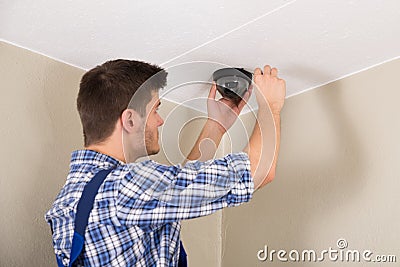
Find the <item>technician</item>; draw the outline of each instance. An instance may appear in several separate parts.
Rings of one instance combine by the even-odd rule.
[[[160,103],[158,90],[166,85],[167,73],[160,67],[139,61],[119,59],[107,62],[86,72],[81,80],[77,101],[77,107],[83,128],[84,149],[72,152],[69,173],[65,184],[45,217],[46,221],[51,225],[54,249],[60,264],[69,266],[77,206],[85,187],[92,178],[103,169],[110,171],[98,189],[84,235],[84,247],[74,264],[80,266],[183,266],[186,262],[184,250],[180,240],[180,221],[208,215],[225,207],[236,206],[250,200],[255,189],[261,188],[274,179],[280,140],[280,113],[284,103],[286,90],[285,81],[278,77],[278,70],[267,65],[263,70],[256,68],[253,77],[255,85],[246,94],[238,105],[225,98],[216,101],[216,85],[211,87],[207,102],[208,118],[197,141],[184,164],[168,166],[149,160],[134,162],[139,158],[158,153],[160,149],[158,141],[158,128],[164,123],[157,111]],[[212,159],[214,154],[200,149],[203,140],[213,141],[218,148],[222,137],[235,121],[249,98],[251,91],[255,91],[258,105],[257,120],[247,145],[242,152],[228,154],[222,158]],[[271,169],[271,159],[265,145],[274,131],[276,138],[275,150]],[[272,117],[275,129],[270,128]]]

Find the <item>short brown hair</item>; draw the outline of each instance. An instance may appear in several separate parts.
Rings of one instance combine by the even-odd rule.
[[[101,65],[97,66],[85,73],[81,80],[77,101],[77,107],[82,123],[85,146],[99,143],[103,141],[112,134],[116,122],[128,105],[137,111],[143,116],[145,113],[145,107],[151,99],[151,92],[156,91],[165,86],[167,74],[161,67],[143,62],[132,60],[117,59],[117,60],[108,61]],[[141,88],[138,93],[140,100],[130,104],[132,97]]]

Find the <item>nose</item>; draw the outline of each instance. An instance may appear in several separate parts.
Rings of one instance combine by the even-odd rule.
[[[160,117],[162,116],[158,116],[159,118],[159,122],[158,126],[162,126],[164,124],[164,120]]]

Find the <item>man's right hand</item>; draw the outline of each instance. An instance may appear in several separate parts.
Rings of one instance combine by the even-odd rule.
[[[256,190],[273,180],[275,176],[277,160],[280,144],[280,113],[284,103],[286,91],[285,81],[277,77],[278,70],[267,65],[264,68],[264,73],[257,67],[254,72],[254,79],[257,102],[259,107],[257,115],[257,120],[247,146],[243,150],[248,154],[251,167],[251,172]],[[269,106],[273,115],[271,119]],[[265,167],[270,165],[270,169]],[[273,123],[270,122],[273,118]]]
[[[268,65],[265,65],[263,74],[260,68],[256,68],[254,72],[254,81],[256,85],[256,95],[257,103],[260,108],[266,108],[268,103],[274,115],[279,115],[284,103],[286,92],[286,85],[284,80],[278,77],[278,71],[276,68],[272,68]]]

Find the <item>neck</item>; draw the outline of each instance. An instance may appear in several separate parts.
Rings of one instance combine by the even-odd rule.
[[[107,140],[103,143],[92,145],[85,147],[85,149],[93,150],[100,153],[110,156],[123,162],[126,162],[125,159],[123,152],[122,145],[120,142],[113,142],[112,139],[111,140]]]

